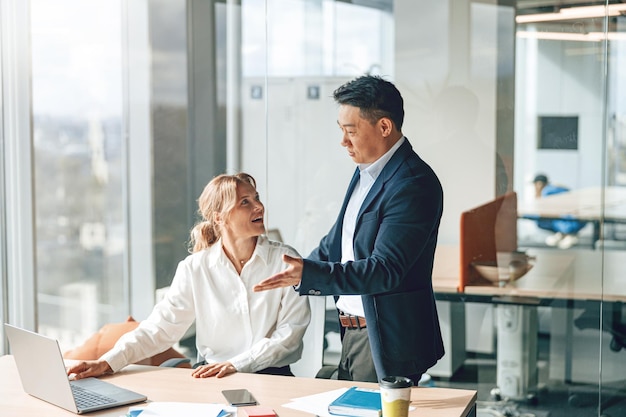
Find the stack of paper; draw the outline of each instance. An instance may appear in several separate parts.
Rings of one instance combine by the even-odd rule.
[[[330,413],[328,409],[330,404],[348,391],[348,388],[341,388],[336,390],[324,392],[317,394],[292,399],[289,403],[283,405],[283,407],[289,408],[309,413],[317,416],[318,417],[337,417],[337,415]],[[412,406],[408,409],[411,411],[416,408]],[[376,392],[377,390],[371,390]]]
[[[328,405],[348,390],[345,388],[341,388],[336,390],[324,392],[308,396],[293,399],[288,403],[283,405],[283,407],[294,409],[312,414],[321,417],[334,417],[328,410]]]

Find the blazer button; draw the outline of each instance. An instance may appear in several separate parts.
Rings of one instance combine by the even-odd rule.
[[[310,289],[308,292],[309,295],[319,295],[322,293],[319,291],[317,291],[313,289]]]

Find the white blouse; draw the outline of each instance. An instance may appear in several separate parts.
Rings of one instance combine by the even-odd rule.
[[[114,372],[130,364],[162,352],[180,340],[192,323],[196,320],[196,345],[200,356],[209,363],[229,361],[240,372],[254,372],[270,367],[281,367],[295,362],[300,359],[303,346],[302,339],[310,320],[310,309],[308,297],[301,296],[290,287],[259,292],[253,292],[253,286],[262,280],[285,269],[288,265],[282,262],[282,255],[299,256],[293,248],[260,236],[253,255],[243,268],[240,276],[223,252],[221,240],[209,248],[190,255],[179,263],[170,288],[163,300],[156,305],[147,319],[142,321],[135,330],[122,336],[111,350],[100,357],[108,362]]]

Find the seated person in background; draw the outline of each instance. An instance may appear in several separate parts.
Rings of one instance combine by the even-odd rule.
[[[255,285],[267,276],[280,272],[288,266],[282,260],[284,254],[299,256],[293,248],[267,239],[264,235],[264,207],[256,190],[255,180],[248,174],[241,173],[234,175],[220,175],[208,183],[198,201],[202,220],[191,230],[190,255],[180,262],[167,295],[154,308],[151,314],[134,330],[121,337],[112,349],[94,361],[82,361],[68,369],[68,374],[76,374],[77,379],[96,376],[118,371],[125,366],[156,354],[169,348],[180,339],[195,320],[197,351],[205,361],[191,372],[192,377],[221,377],[237,372],[262,373],[292,376],[289,365],[300,359],[303,347],[302,339],[310,320],[310,309],[307,297],[301,297],[290,287],[259,293],[252,290]]]
[[[553,232],[554,234],[547,237],[545,241],[548,246],[557,246],[562,249],[568,249],[578,242],[578,233],[587,223],[583,221],[566,219],[537,219],[537,225],[539,228]],[[542,174],[537,174],[533,181],[535,188],[535,194],[536,198],[544,197],[549,195],[561,193],[570,191],[567,187],[555,185],[550,183],[546,175]]]

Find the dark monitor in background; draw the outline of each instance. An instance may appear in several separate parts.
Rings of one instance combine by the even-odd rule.
[[[539,116],[538,121],[538,140],[537,149],[564,150],[578,150],[578,116]]]

